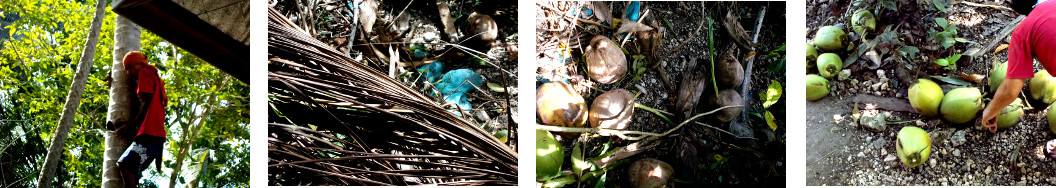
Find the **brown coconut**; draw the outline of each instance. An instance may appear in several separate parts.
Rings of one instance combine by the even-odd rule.
[[[715,75],[716,83],[717,81],[720,88],[730,88],[739,87],[742,83],[744,79],[743,78],[744,70],[737,58],[731,53],[726,53],[716,62]]]
[[[593,128],[599,128],[621,130],[625,129],[629,124],[634,112],[633,104],[632,101],[634,96],[628,91],[624,89],[616,89],[604,93],[595,98],[590,108],[588,123],[589,122]]]
[[[720,108],[726,106],[739,105],[743,105],[744,102],[740,94],[738,94],[735,90],[731,89],[720,90],[717,96],[713,96],[709,102],[717,108]],[[741,111],[743,107],[730,107],[716,112],[715,117],[719,120],[723,122],[729,122],[737,118]]]
[[[588,67],[587,68],[588,76],[600,83],[605,84],[609,84],[614,82],[626,75],[627,69],[626,57],[618,45],[609,39],[601,35],[599,35],[591,39],[590,45],[585,48],[585,59]]]
[[[633,188],[655,188],[666,187],[666,183],[669,181],[674,172],[672,166],[662,161],[651,158],[645,158],[637,161],[631,164],[627,171],[628,173],[629,182]]]
[[[492,42],[497,38],[498,34],[497,24],[489,15],[481,14],[474,12],[469,15],[465,29],[467,37],[478,35],[471,39],[483,44],[488,44]]]

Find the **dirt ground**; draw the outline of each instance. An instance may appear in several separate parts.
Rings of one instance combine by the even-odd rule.
[[[777,131],[770,131],[761,115],[762,109],[759,94],[765,93],[771,79],[785,84],[784,66],[773,72],[767,70],[771,65],[780,63],[781,57],[767,57],[768,53],[784,44],[785,18],[785,2],[707,2],[703,5],[699,2],[643,2],[642,9],[650,11],[649,17],[668,22],[660,25],[664,29],[662,42],[655,55],[659,56],[675,48],[682,43],[688,41],[680,50],[661,60],[665,72],[673,89],[668,89],[657,71],[646,71],[640,81],[635,82],[630,79],[622,79],[612,84],[595,83],[584,75],[581,60],[576,59],[577,64],[566,70],[558,70],[573,77],[569,82],[580,90],[589,105],[597,95],[613,89],[620,88],[643,92],[637,99],[638,103],[658,110],[679,114],[674,108],[682,78],[688,74],[710,74],[688,71],[690,59],[698,59],[697,64],[708,66],[707,23],[703,27],[699,36],[690,39],[704,15],[714,20],[715,59],[732,48],[735,55],[747,69],[748,50],[737,47],[721,24],[727,12],[732,10],[749,35],[753,34],[762,7],[766,8],[752,70],[750,87],[747,100],[749,112],[735,121],[747,128],[744,136],[752,139],[740,139],[701,125],[685,126],[674,136],[665,137],[658,147],[628,158],[628,163],[647,158],[656,158],[671,164],[675,169],[675,186],[732,185],[784,185],[785,167],[785,152],[784,99],[771,107],[778,125]],[[674,128],[658,116],[642,109],[636,109],[628,130],[651,132],[663,132]],[[634,142],[614,137],[594,137],[589,140],[588,155],[599,152],[603,145],[624,146]],[[591,37],[599,34],[610,35],[613,30],[602,30],[593,25],[581,24],[578,37],[584,47]],[[716,109],[705,101],[715,92],[709,81],[692,115]],[[626,164],[608,172],[609,183],[626,187]],[[696,121],[725,131],[730,130],[730,123],[721,123],[710,116]],[[615,18],[621,17],[626,5],[616,2],[612,9]],[[572,139],[562,138],[566,153],[571,151]],[[572,57],[581,57],[582,49],[573,44]],[[539,36],[536,43],[543,44],[551,38]],[[683,117],[667,115],[677,124]],[[541,19],[537,19],[537,30],[543,30],[539,25]],[[571,165],[566,158],[565,169]],[[550,8],[539,8],[546,12]],[[549,53],[540,49],[541,54]],[[632,40],[628,46],[637,42]]]
[[[959,28],[957,36],[976,43],[958,43],[951,48],[950,53],[968,53],[980,49],[988,51],[977,57],[963,56],[957,64],[958,70],[945,71],[925,63],[902,64],[886,59],[877,71],[861,66],[866,60],[859,60],[848,68],[851,72],[850,77],[830,79],[831,90],[830,95],[817,101],[806,101],[807,185],[1056,185],[1054,160],[1043,158],[1041,149],[1042,143],[1056,137],[1050,132],[1044,115],[1046,104],[1028,99],[1033,109],[1029,110],[1018,125],[994,134],[981,129],[978,118],[967,125],[955,125],[938,117],[922,117],[909,106],[906,94],[910,81],[932,75],[956,77],[973,74],[988,75],[992,62],[1004,62],[1007,58],[1007,50],[993,53],[993,49],[982,49],[1018,16],[1014,11],[955,2],[947,7],[949,13],[942,13],[925,4],[918,6],[902,6],[898,12],[889,11],[878,16],[878,29],[890,25],[899,25],[899,36],[906,44],[920,47],[920,55],[932,59],[944,57],[942,49],[929,49],[928,29],[936,27],[932,18],[944,17]],[[903,126],[918,126],[928,131],[932,138],[933,148],[927,163],[912,169],[905,168],[895,155],[895,135]],[[812,0],[807,2],[807,12],[807,16],[808,42],[820,26],[842,23],[856,7],[851,1],[825,0]],[[854,123],[851,114],[856,101],[860,107],[873,103],[881,112],[890,113],[890,120],[920,120],[906,123],[888,125],[884,131],[874,131]],[[992,96],[985,81],[971,86],[980,88],[984,93],[985,103]],[[937,81],[946,92],[957,86]],[[1009,36],[1004,36],[998,44],[1007,44]],[[904,67],[919,67],[919,74],[915,70]],[[1006,1],[998,6],[1009,7]],[[807,73],[817,73],[816,69]]]

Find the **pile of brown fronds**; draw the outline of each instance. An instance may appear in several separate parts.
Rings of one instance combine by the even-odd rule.
[[[269,72],[269,153],[269,185],[515,185],[517,178],[517,158],[515,152],[485,131],[439,106],[433,99],[337,51],[312,37],[276,11],[269,8],[268,36]]]

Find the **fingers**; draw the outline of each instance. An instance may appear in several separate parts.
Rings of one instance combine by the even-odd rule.
[[[996,118],[989,118],[985,120],[983,124],[984,128],[988,129],[991,133],[996,133],[997,129],[996,122]]]

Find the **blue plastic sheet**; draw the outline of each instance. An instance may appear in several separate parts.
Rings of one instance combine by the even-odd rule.
[[[638,1],[632,1],[628,7],[627,8],[625,16],[628,20],[637,22],[639,20],[640,16],[639,14],[640,10],[640,2]]]
[[[418,68],[418,71],[422,74],[424,79],[428,82],[430,83],[434,82],[438,79],[440,78],[442,69],[442,63],[438,61],[438,62],[431,63]]]
[[[483,78],[480,74],[468,69],[459,69],[450,71],[440,76],[443,66],[441,62],[435,62],[421,67],[417,70],[422,74],[425,81],[432,83],[436,82],[435,86],[439,91],[445,103],[453,103],[463,110],[467,110],[473,107],[468,101],[466,93],[483,85]],[[458,111],[454,113],[461,115]]]
[[[436,85],[439,90],[445,95],[449,95],[455,93],[464,93],[470,91],[476,87],[480,87],[483,83],[483,77],[479,74],[469,69],[456,69],[458,70],[453,70],[446,73],[441,77],[441,81]]]

